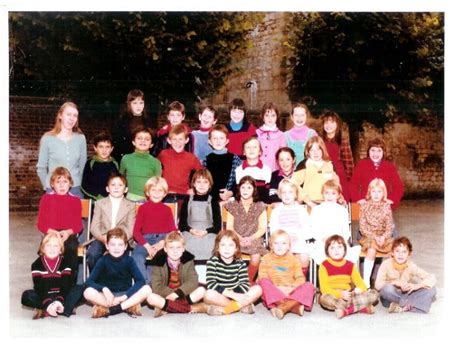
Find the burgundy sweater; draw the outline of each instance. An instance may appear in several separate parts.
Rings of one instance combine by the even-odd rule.
[[[80,233],[82,229],[81,202],[79,198],[68,194],[64,195],[59,195],[55,193],[45,194],[41,196],[37,221],[37,226],[38,230],[45,234],[47,233],[48,229],[62,230],[67,229],[72,229],[74,234]]]
[[[178,153],[172,149],[166,149],[161,151],[158,158],[161,162],[163,167],[162,176],[167,181],[169,188],[169,192],[172,193],[182,194],[186,195],[188,190],[190,187],[190,178],[195,170],[202,168],[202,166],[198,159],[194,154],[184,151]]]
[[[177,230],[171,209],[166,205],[160,202],[156,203],[148,201],[140,206],[137,213],[135,224],[133,230],[133,237],[138,244],[143,246],[147,242],[143,235],[146,234],[164,234]]]

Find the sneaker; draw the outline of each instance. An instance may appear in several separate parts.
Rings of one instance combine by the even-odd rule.
[[[154,318],[159,317],[167,313],[168,312],[166,312],[160,308],[159,307],[155,307],[154,310]]]
[[[271,312],[272,316],[273,316],[279,319],[283,319],[284,315],[283,311],[279,308],[277,307],[273,307],[272,309],[271,307]]]
[[[359,312],[359,313],[368,314],[373,314],[375,313],[375,309],[373,305],[369,305],[369,306],[362,308]]]
[[[45,311],[41,309],[35,309],[35,312],[32,319],[35,320],[43,318],[46,316],[45,313]]]
[[[254,314],[255,312],[255,308],[253,303],[251,303],[246,306],[243,307],[239,310],[243,313],[248,314]]]
[[[136,316],[141,316],[142,314],[141,310],[141,306],[139,302],[138,304],[137,304],[126,309],[125,312],[129,314],[129,315]]]
[[[190,313],[194,314],[199,313],[207,313],[208,311],[209,305],[208,305],[203,302],[201,302],[191,305],[191,308]]]
[[[345,315],[345,313],[343,309],[336,309],[335,312],[336,316],[338,319],[342,319]]]
[[[98,305],[94,305],[92,309],[92,318],[95,318],[108,317],[109,313],[109,309],[106,307],[105,307]]]
[[[210,315],[223,315],[224,313],[224,307],[214,305],[210,305],[207,310],[207,314]]]
[[[388,311],[390,313],[401,313],[403,312],[403,308],[397,303],[394,302],[390,303]]]

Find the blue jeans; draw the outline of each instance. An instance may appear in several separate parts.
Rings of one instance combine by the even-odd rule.
[[[88,267],[91,273],[93,269],[100,257],[102,257],[104,253],[106,250],[106,248],[104,244],[98,240],[93,240],[95,241],[92,241],[88,248],[86,252],[86,259]]]
[[[151,284],[151,276],[150,278],[151,267],[146,265],[146,258],[148,255],[148,251],[141,245],[137,244],[132,253],[132,256],[138,268],[144,277],[147,284]],[[167,234],[144,234],[144,238],[150,245],[154,245],[165,238]]]

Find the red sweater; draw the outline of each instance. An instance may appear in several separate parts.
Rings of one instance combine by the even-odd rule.
[[[177,230],[171,209],[166,205],[160,202],[156,203],[149,200],[138,208],[136,219],[133,230],[133,236],[136,242],[142,246],[147,242],[143,236],[146,234],[164,234]]]
[[[403,183],[394,164],[386,160],[382,160],[380,165],[377,169],[369,157],[359,161],[355,167],[350,183],[350,194],[352,202],[356,202],[366,197],[369,183],[376,178],[382,179],[387,187],[388,199],[393,201],[392,210],[397,208],[403,195],[404,191]]]
[[[48,229],[62,230],[67,229],[72,229],[74,234],[80,233],[82,229],[82,210],[80,198],[68,194],[64,195],[60,195],[53,193],[49,194],[45,194],[41,196],[37,221],[37,226],[38,230],[45,234],[47,233]]]
[[[248,138],[253,137],[251,136],[257,137],[255,125],[244,121],[242,128],[238,131],[234,131],[228,123],[226,126],[229,132],[228,136],[229,142],[227,146],[228,152],[235,154],[242,158],[243,154],[243,148],[242,146],[244,141]]]
[[[186,195],[190,186],[190,178],[193,171],[202,168],[202,166],[198,159],[194,154],[184,151],[178,153],[172,149],[166,149],[161,151],[158,157],[162,164],[162,176],[167,181],[169,188],[169,192],[172,193],[182,194]]]

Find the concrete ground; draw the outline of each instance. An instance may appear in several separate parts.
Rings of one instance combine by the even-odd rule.
[[[33,311],[20,306],[20,298],[23,290],[32,288],[30,265],[35,258],[40,236],[35,227],[35,214],[10,214],[9,242],[10,252],[9,268],[10,294],[10,338],[18,340],[23,337],[34,337],[38,339],[49,337],[67,337],[71,339],[85,337],[116,337],[124,339],[128,337],[166,337],[176,339],[192,339],[197,342],[210,337],[225,339],[232,342],[240,339],[261,338],[265,340],[280,340],[298,336],[333,339],[338,341],[344,338],[363,342],[377,338],[410,338],[410,341],[435,339],[442,332],[443,310],[445,306],[444,282],[444,202],[440,200],[409,200],[403,202],[394,216],[400,235],[406,235],[412,240],[414,247],[413,259],[417,264],[437,277],[438,296],[429,314],[391,314],[379,303],[376,307],[376,313],[372,315],[358,314],[340,320],[336,319],[333,312],[324,311],[317,305],[301,318],[291,314],[281,320],[272,317],[262,304],[258,304],[254,315],[238,313],[229,316],[213,317],[204,314],[192,315],[170,314],[154,319],[152,310],[144,307],[142,317],[134,318],[122,314],[105,319],[90,319],[91,307],[87,305],[80,306],[77,310],[77,315],[67,318],[32,320]]]

